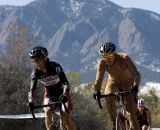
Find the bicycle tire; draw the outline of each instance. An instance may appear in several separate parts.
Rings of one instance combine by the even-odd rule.
[[[49,130],[61,130],[60,127],[60,125],[58,121],[56,122],[53,123],[55,124],[50,125]]]
[[[122,121],[119,115],[118,117],[117,115],[116,120],[116,130],[126,130],[125,125],[124,121],[123,123]]]
[[[50,126],[49,130],[67,130],[67,128],[60,123],[60,120],[57,120],[55,123]]]
[[[54,122],[51,126],[50,130],[67,130],[66,126],[65,126],[63,121],[62,120],[61,116],[54,113],[53,112]]]

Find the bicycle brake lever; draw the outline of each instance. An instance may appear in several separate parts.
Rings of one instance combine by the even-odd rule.
[[[69,113],[68,109],[65,103],[62,103],[64,107],[66,112]]]
[[[34,120],[36,120],[35,113],[34,115],[34,110],[32,110],[31,113]]]
[[[100,109],[102,109],[103,108],[101,104],[100,98],[97,98],[97,101]]]

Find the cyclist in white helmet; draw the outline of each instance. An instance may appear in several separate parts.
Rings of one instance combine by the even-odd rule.
[[[137,105],[138,111],[137,112],[137,116],[140,126],[142,130],[151,130],[151,113],[147,107],[146,108],[144,99],[139,99]]]

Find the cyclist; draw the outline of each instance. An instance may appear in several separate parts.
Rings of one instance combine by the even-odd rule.
[[[52,101],[58,101],[60,97],[61,98],[63,103],[68,103],[68,106],[69,112],[71,111],[71,104],[69,92],[69,84],[66,77],[61,65],[55,62],[51,62],[47,56],[48,56],[48,52],[46,48],[39,46],[37,46],[33,48],[30,53],[30,57],[35,64],[36,66],[35,70],[34,68],[31,74],[31,83],[30,90],[28,95],[29,105],[30,109],[33,109],[34,103],[34,94],[36,89],[37,81],[40,81],[41,84],[43,84],[45,90],[44,97],[44,104],[47,104]],[[44,107],[45,117],[45,123],[47,130],[50,130],[53,122],[53,118],[51,109],[50,107],[46,107],[45,109]],[[68,130],[76,130],[75,125],[72,119],[71,118],[70,113],[67,113],[68,112],[64,111],[62,113],[62,118],[65,122],[67,126]]]
[[[137,116],[140,126],[142,130],[151,130],[151,112],[149,110],[145,105],[145,103],[144,99],[139,99],[138,102],[137,106],[138,110],[137,112]]]
[[[108,42],[103,44],[100,47],[99,52],[101,55],[97,68],[96,78],[94,86],[94,92],[93,96],[97,98],[96,99],[100,97],[101,95],[101,87],[103,80],[105,72],[106,70],[108,73],[108,78],[104,93],[106,94],[119,91],[128,91],[132,85],[132,91],[137,94],[141,78],[139,73],[136,67],[127,54],[123,53],[117,53],[115,44],[111,43],[112,42]],[[129,120],[130,128],[132,130],[140,130],[140,127],[137,118],[136,114],[137,106],[132,94],[128,93],[123,95],[123,100],[126,107],[127,112],[129,116]],[[111,96],[106,98],[106,105],[110,115],[112,121],[114,126],[113,130],[115,129],[116,113],[116,103],[115,97]]]

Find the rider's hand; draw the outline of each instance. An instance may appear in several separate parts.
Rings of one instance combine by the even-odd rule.
[[[68,102],[68,97],[64,95],[61,95],[59,98],[60,101],[61,99],[62,103],[64,103]]]
[[[133,95],[137,95],[138,91],[138,87],[139,86],[135,85],[131,87],[130,88],[130,89]]]
[[[93,94],[93,98],[96,100],[100,98],[101,98],[101,93],[102,92],[98,91]]]
[[[66,96],[70,95],[69,94],[69,92],[70,91],[67,90],[63,91],[63,95]]]
[[[28,103],[29,111],[33,111],[34,107],[34,103],[32,102],[30,102]]]

